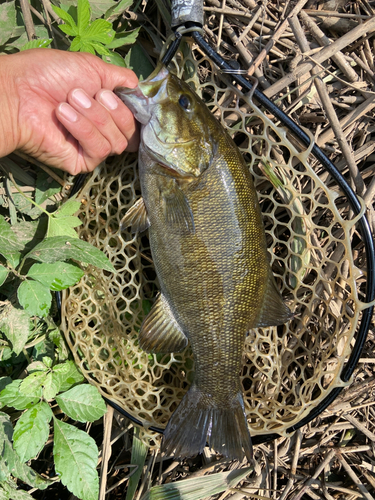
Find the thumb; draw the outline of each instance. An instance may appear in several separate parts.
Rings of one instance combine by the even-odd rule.
[[[101,79],[102,83],[102,88],[113,90],[117,86],[123,86],[133,88],[138,85],[138,79],[136,75],[132,70],[107,63],[97,57],[95,62],[96,66],[96,69]]]

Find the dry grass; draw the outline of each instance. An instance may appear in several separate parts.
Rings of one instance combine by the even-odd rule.
[[[222,56],[258,79],[260,88],[299,124],[309,129],[318,144],[347,179],[356,193],[364,199],[370,224],[374,229],[375,221],[373,202],[375,191],[373,168],[375,157],[375,121],[373,115],[375,104],[375,5],[365,0],[349,3],[338,0],[319,4],[314,1],[287,2],[243,0],[205,0],[206,23],[204,29],[211,46],[216,47]],[[211,498],[240,500],[244,498],[305,499],[369,499],[375,497],[375,410],[374,406],[375,378],[375,331],[372,323],[362,356],[354,373],[352,382],[322,414],[294,434],[256,447],[256,466],[254,472],[235,488]],[[102,440],[101,464],[102,481],[100,500],[126,498],[126,487],[133,472],[131,450],[133,429],[127,420],[111,410],[105,417],[103,431],[98,426],[97,439]],[[154,452],[148,452],[140,482],[134,497],[138,500],[149,484],[167,483],[177,480],[247,466],[236,462],[228,463],[207,452],[201,457],[181,462],[170,460],[160,463],[160,456]],[[141,42],[152,58],[156,58],[158,49],[148,34],[152,32],[158,40],[165,40],[169,31],[157,2],[150,2],[127,14],[128,19],[144,24],[148,29],[141,34]]]

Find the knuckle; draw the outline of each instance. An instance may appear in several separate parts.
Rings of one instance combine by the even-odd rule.
[[[99,158],[105,159],[108,156],[112,153],[112,149],[110,144],[106,141],[102,141],[98,147],[98,151],[97,153]]]
[[[122,137],[122,138],[115,142],[113,149],[113,154],[120,155],[126,148],[128,144],[128,142],[125,137]]]

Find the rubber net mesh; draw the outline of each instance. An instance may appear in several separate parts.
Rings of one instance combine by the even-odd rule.
[[[242,383],[249,426],[252,435],[274,433],[285,434],[287,428],[301,420],[334,388],[343,385],[340,374],[353,346],[362,304],[358,296],[363,277],[352,240],[361,245],[346,199],[320,165],[311,166],[312,157],[281,127],[273,123],[254,103],[217,76],[209,60],[198,52],[190,52],[175,69],[180,76],[191,83],[242,150],[254,177],[263,214],[271,265],[279,287],[288,305],[295,314],[294,319],[282,327],[252,330],[247,337],[243,355]],[[165,355],[144,353],[138,346],[137,333],[158,292],[158,286],[146,233],[139,235],[119,232],[119,222],[140,195],[136,156],[124,154],[109,165],[103,164],[94,171],[84,189],[80,214],[83,224],[79,230],[79,235],[106,253],[116,269],[114,275],[88,266],[80,283],[66,291],[62,301],[63,328],[76,362],[87,379],[99,389],[101,393],[144,424],[144,436],[156,447],[161,436],[150,430],[150,425],[163,429],[188,388],[194,374],[194,361],[189,346],[184,352]]]

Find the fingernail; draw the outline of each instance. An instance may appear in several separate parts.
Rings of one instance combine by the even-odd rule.
[[[100,97],[100,101],[107,109],[112,110],[116,109],[118,106],[118,102],[114,94],[110,91],[106,90],[101,93]]]
[[[59,110],[62,115],[69,121],[71,122],[75,122],[78,120],[78,116],[76,112],[69,104],[65,103],[61,103],[59,106]]]
[[[86,109],[90,108],[91,106],[91,101],[87,94],[82,90],[81,89],[77,89],[73,91],[72,95],[72,99],[74,99],[77,104]]]

